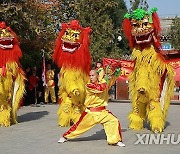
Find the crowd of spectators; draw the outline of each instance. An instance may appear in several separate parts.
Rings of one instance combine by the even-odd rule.
[[[35,104],[43,104],[45,103],[44,96],[46,86],[44,85],[43,84],[44,81],[42,79],[42,69],[37,69],[37,67],[28,67],[25,69],[26,79],[25,84],[25,88],[26,94],[25,92],[23,103],[24,106]],[[57,97],[58,87],[58,73],[57,71],[53,71],[55,72],[54,76],[55,88],[55,93]],[[49,95],[49,102],[47,103],[51,104],[52,103]],[[55,103],[57,102],[52,102]]]
[[[51,87],[53,86],[49,86],[48,88],[48,81],[45,82],[47,82],[45,86],[43,79],[42,78],[42,68],[37,69],[37,67],[26,67],[25,72],[26,76],[25,87],[26,92],[24,96],[23,104],[24,106],[36,104],[48,104],[57,103],[57,98],[58,90],[60,85],[59,76],[59,70],[57,69],[51,68],[52,67],[51,64],[47,64],[46,67],[47,68],[46,73],[47,73],[50,67],[54,74],[54,83],[51,83],[51,85],[54,85],[55,96],[55,99],[53,99],[54,96],[52,96]],[[99,75],[99,80],[103,79],[105,74],[104,67],[103,69],[103,65],[101,62],[97,62],[94,67],[97,71]],[[49,87],[48,97],[47,99],[47,90]],[[48,74],[46,74],[46,80],[48,80]]]

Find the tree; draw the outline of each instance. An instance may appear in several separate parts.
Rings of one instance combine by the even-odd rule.
[[[141,9],[147,10],[149,6],[147,2],[147,0],[130,0],[130,4],[131,6],[130,11],[134,11],[135,10],[138,8],[143,8]]]
[[[171,41],[173,47],[180,50],[180,34],[179,36],[180,32],[180,17],[176,17],[173,21],[171,28],[170,34],[172,38]]]
[[[91,35],[91,54],[93,58],[94,61],[98,61],[102,59],[104,57],[112,57],[117,58],[122,56],[123,52],[128,52],[127,49],[127,44],[128,43],[124,42],[119,43],[117,40],[118,35],[122,35],[121,30],[121,25],[123,18],[124,14],[128,11],[123,0],[98,0],[100,1],[92,0],[62,0],[60,5],[61,5],[62,16],[60,17],[62,21],[68,22],[71,19],[78,19],[80,22],[82,26],[89,26],[91,27],[93,31]]]
[[[7,0],[0,3],[0,21],[5,21],[7,24],[9,26],[15,31],[19,38],[21,48],[23,52],[23,56],[21,60],[22,65],[25,67],[29,65],[31,66],[35,66],[41,65],[41,53],[41,49],[44,49],[46,51],[46,55],[49,59],[53,49],[53,45],[55,37],[55,25],[56,27],[54,16],[52,13],[52,8],[50,7],[47,8],[46,5],[35,0],[30,0],[22,1],[24,0],[19,0],[13,1]]]
[[[100,1],[92,0],[28,0],[17,0],[13,1],[9,0],[4,0],[6,1],[0,2],[0,20],[4,20],[16,32],[19,37],[21,44],[21,48],[23,51],[23,57],[21,61],[23,66],[30,65],[40,65],[41,53],[40,54],[41,49],[45,49],[46,57],[51,58],[52,53],[54,48],[54,43],[56,38],[62,22],[68,22],[72,19],[79,19],[82,26],[90,26],[93,30],[91,37],[91,54],[94,61],[100,60],[104,57],[110,57],[117,58],[129,52],[127,43],[125,39],[119,42],[118,42],[117,38],[120,34],[124,38],[121,25],[124,14],[128,11],[123,0],[98,0]]]
[[[127,8],[124,1],[122,0],[114,0],[114,3],[115,1],[117,5],[113,9],[109,11],[110,18],[112,19],[113,29],[113,44],[111,45],[113,49],[113,45],[114,46],[117,48],[113,50],[111,49],[109,49],[113,51],[116,50],[120,53],[122,54],[120,55],[128,55],[130,54],[130,50],[128,46],[128,43],[124,36],[124,34],[122,28],[122,22],[124,18],[124,14],[128,13],[127,12]],[[122,39],[120,40],[118,40],[119,35]]]

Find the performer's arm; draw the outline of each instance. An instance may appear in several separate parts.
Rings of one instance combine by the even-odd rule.
[[[97,71],[97,72],[99,76],[98,80],[99,80],[101,83],[104,78],[105,72],[103,68],[99,68]]]
[[[109,79],[108,84],[108,89],[110,89],[112,85],[114,85],[116,81],[120,74],[121,70],[120,68],[116,68],[115,72],[111,75],[110,75],[108,79]]]
[[[91,92],[96,93],[101,93],[106,89],[107,85],[107,83],[105,82],[101,83],[95,83],[97,84],[92,83],[88,83],[86,86]]]

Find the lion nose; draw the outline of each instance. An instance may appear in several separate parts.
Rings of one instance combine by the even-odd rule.
[[[138,32],[142,32],[143,30],[144,29],[140,27],[139,29],[138,27]]]
[[[145,94],[145,89],[144,88],[140,88],[138,91],[139,93],[144,94]]]

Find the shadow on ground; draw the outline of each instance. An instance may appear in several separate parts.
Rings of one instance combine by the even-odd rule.
[[[49,114],[49,112],[47,111],[41,111],[37,112],[32,112],[24,114],[25,115],[18,116],[18,122],[20,123],[30,121],[37,120]]]
[[[146,120],[144,123],[144,128],[146,128],[146,129],[151,131],[151,129],[150,125]],[[164,130],[165,129],[171,125],[170,122],[166,121],[165,124]]]
[[[104,129],[100,129],[102,130],[98,131],[94,134],[90,136],[84,137],[80,137],[75,139],[71,139],[70,142],[83,141],[99,140],[106,140],[106,133],[105,135]],[[127,131],[127,129],[122,129],[122,133],[123,132]]]

